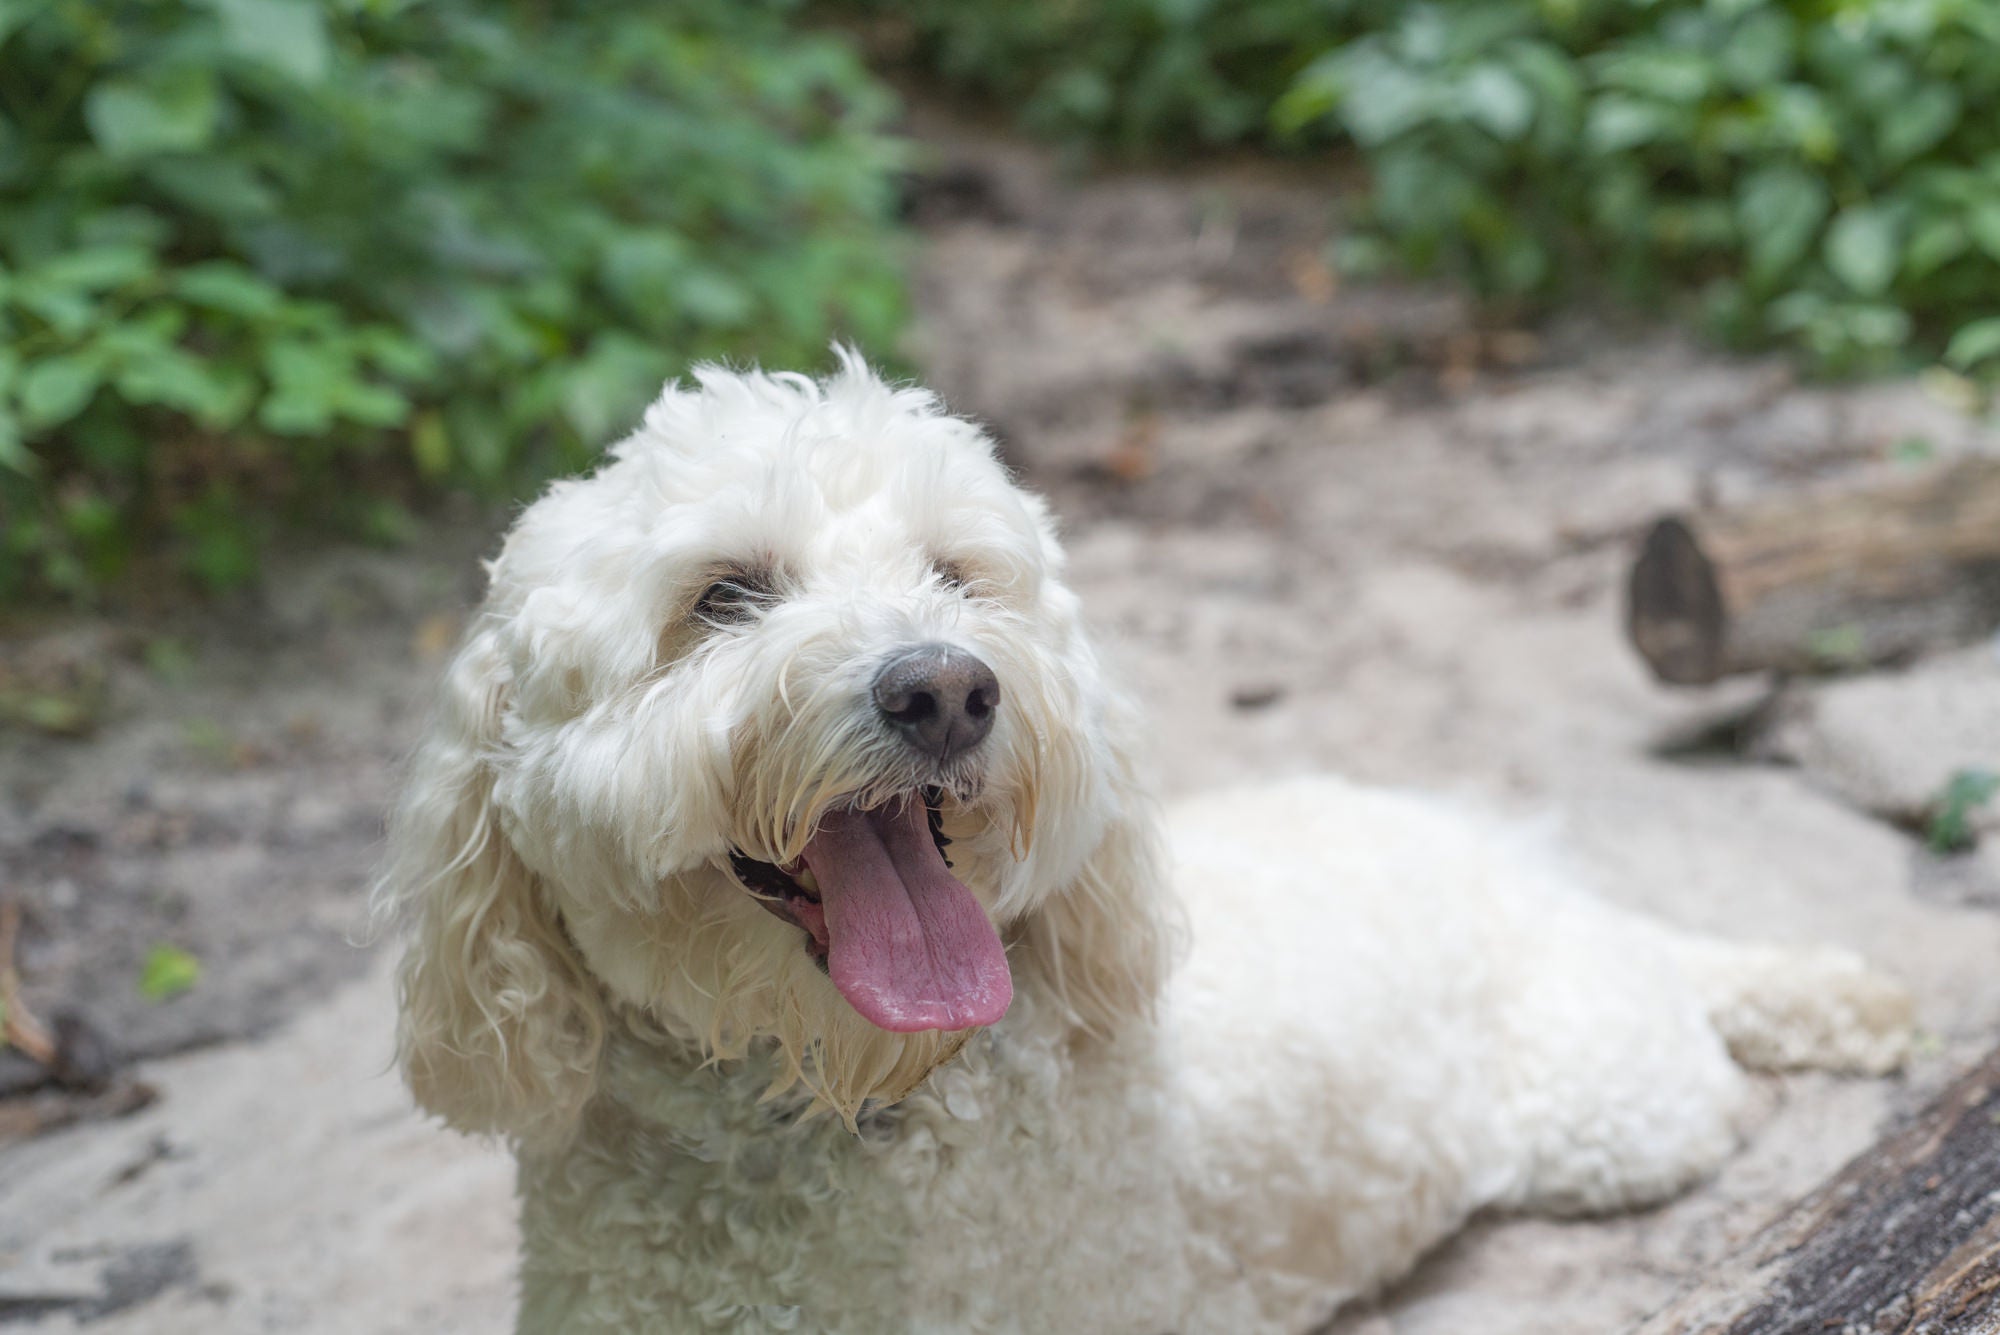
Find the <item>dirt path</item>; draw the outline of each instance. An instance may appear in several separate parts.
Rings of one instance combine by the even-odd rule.
[[[1450,297],[1390,289],[1342,291],[1315,258],[1326,224],[1320,194],[1253,167],[1111,177],[1066,189],[1034,153],[934,130],[945,185],[919,192],[922,319],[910,352],[957,407],[993,422],[1014,461],[1067,519],[1076,586],[1158,718],[1162,774],[1173,791],[1292,768],[1331,767],[1374,780],[1460,789],[1530,818],[1556,821],[1606,894],[1692,925],[1743,936],[1837,940],[1864,949],[1915,985],[1928,1038],[1908,1077],[1872,1084],[1803,1077],[1763,1081],[1750,1146],[1709,1186],[1662,1211],[1609,1221],[1485,1220],[1341,1332],[1602,1334],[1641,1316],[1992,1042],[2000,1019],[2000,856],[1935,860],[1893,822],[1963,765],[2000,763],[2000,666],[1987,650],[1793,694],[1766,727],[1715,730],[1759,698],[1755,682],[1673,695],[1651,685],[1618,636],[1617,580],[1637,527],[1662,507],[1777,487],[1908,456],[2000,447],[1908,383],[1837,391],[1798,385],[1779,364],[1735,361],[1592,324],[1480,331]],[[0,1148],[0,1320],[53,1331],[480,1331],[500,1328],[509,1305],[510,1175],[503,1155],[425,1129],[383,1070],[390,1016],[381,962],[345,948],[390,776],[427,668],[472,591],[466,552],[420,561],[351,555],[303,564],[261,616],[173,632],[193,648],[194,672],[124,631],[73,631],[8,646],[13,660],[109,657],[111,713],[94,740],[0,743],[0,871],[32,907],[24,965],[41,1004],[83,1004],[107,1033],[144,1052],[231,1041],[141,1067],[162,1096],[150,1110]],[[190,945],[207,966],[195,990],[164,1005],[140,1001],[130,984],[149,942]]]

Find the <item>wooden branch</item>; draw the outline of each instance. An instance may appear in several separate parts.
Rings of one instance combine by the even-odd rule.
[[[1673,684],[1705,684],[1731,674],[1762,670],[1809,671],[1870,665],[1908,657],[1923,650],[1975,640],[2000,625],[2000,459],[1969,459],[1888,484],[1779,498],[1752,506],[1663,518],[1649,532],[1628,582],[1627,627],[1632,642],[1660,679]]]
[[[48,1030],[28,1008],[23,998],[14,961],[15,948],[20,921],[20,904],[11,898],[0,902],[0,1042],[12,1046],[44,1067],[56,1067],[58,1060],[57,1043]]]
[[[2000,1328],[2000,1052],[1996,1052],[1949,1088],[1910,1125],[1864,1152],[1695,1288],[1641,1327],[1637,1335],[1890,1335],[1990,1335]]]

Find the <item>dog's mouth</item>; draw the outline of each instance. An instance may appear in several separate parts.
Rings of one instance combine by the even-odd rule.
[[[866,810],[847,808],[826,813],[797,862],[782,867],[732,851],[731,869],[762,907],[806,933],[806,946],[853,1008],[872,1024],[889,1031],[960,1030],[992,1024],[1004,1015],[1012,999],[1011,978],[999,934],[970,890],[951,874],[936,791],[925,789]]]

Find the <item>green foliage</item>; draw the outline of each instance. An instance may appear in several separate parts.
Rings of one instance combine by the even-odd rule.
[[[85,593],[164,539],[180,567],[214,586],[247,580],[272,524],[310,518],[388,537],[408,526],[399,504],[428,486],[461,486],[501,496],[581,460],[627,426],[664,376],[702,356],[818,361],[833,336],[879,345],[902,318],[892,230],[894,145],[879,132],[889,101],[839,42],[789,30],[783,0],[692,0],[678,5],[481,3],[477,0],[0,0],[0,597],[31,587]]]
[[[192,989],[200,980],[202,973],[200,961],[192,954],[171,944],[157,943],[150,949],[143,963],[137,982],[138,990],[146,1000],[156,1002],[165,1001]]]
[[[1121,0],[1097,5],[1045,0],[1002,6],[939,0],[874,0],[912,27],[921,57],[974,87],[1020,101],[1032,125],[1123,145],[1258,137],[1293,146],[1335,141],[1360,150],[1374,182],[1349,265],[1395,261],[1420,271],[1449,266],[1501,299],[1611,286],[1639,302],[1692,288],[1716,330],[1735,342],[1790,342],[1827,371],[1873,371],[1928,350],[1965,372],[2000,372],[2000,17],[1991,0]]]
[[[1927,835],[1928,846],[1935,852],[1945,854],[1962,851],[1973,846],[1975,840],[1971,824],[1973,813],[2000,793],[2000,773],[1982,769],[1967,769],[1956,772],[1947,783],[1934,803]]]
[[[1141,148],[1184,140],[1220,144],[1261,134],[1272,105],[1306,63],[1353,30],[1351,0],[859,0],[846,7],[908,23],[918,40],[921,60],[955,83],[1020,107],[1026,124],[1042,133]]]

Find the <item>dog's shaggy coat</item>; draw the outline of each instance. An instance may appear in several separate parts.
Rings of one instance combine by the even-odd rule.
[[[1880,1071],[1899,1059],[1908,1015],[1903,994],[1846,954],[1733,945],[1683,934],[1589,899],[1520,832],[1437,800],[1311,777],[1203,798],[1158,817],[1136,769],[1145,726],[1100,673],[1043,503],[1012,485],[979,430],[848,359],[832,379],[709,371],[668,390],[596,475],[552,487],[508,536],[396,815],[379,905],[408,924],[400,1052],[417,1099],[458,1129],[506,1135],[518,1146],[525,1240],[522,1331],[1290,1332],[1310,1329],[1344,1300],[1382,1285],[1483,1207],[1594,1211],[1656,1201],[1706,1174],[1731,1149],[1742,1062]],[[857,972],[911,963],[837,920],[848,891],[807,894],[831,821],[885,820],[928,806],[954,900],[1006,947],[1012,1008],[988,1029],[890,1031],[863,1018]],[[990,664],[999,699],[983,743],[940,757],[908,744],[869,693],[882,664],[915,645],[942,645]],[[900,945],[946,994],[965,994],[963,948],[913,917]]]

